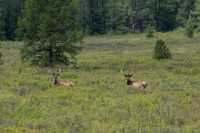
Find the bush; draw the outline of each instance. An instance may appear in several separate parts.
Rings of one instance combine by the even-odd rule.
[[[154,37],[154,30],[153,26],[149,25],[148,26],[146,29],[146,36],[147,38],[151,38]]]
[[[192,19],[190,18],[187,23],[185,29],[185,33],[187,37],[192,38],[194,37],[194,24],[192,23],[194,23]]]
[[[156,43],[156,45],[154,49],[154,58],[159,59],[170,59],[172,57],[171,54],[170,50],[169,49],[165,44],[165,41],[161,40],[158,40]]]

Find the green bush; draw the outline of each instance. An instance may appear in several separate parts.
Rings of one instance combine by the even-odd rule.
[[[171,53],[169,49],[165,44],[165,41],[161,40],[157,40],[156,44],[154,48],[154,58],[159,59],[170,59],[172,57]]]
[[[151,38],[154,37],[154,30],[153,26],[149,25],[148,26],[146,29],[146,36],[147,38]]]
[[[185,29],[185,33],[187,37],[192,38],[194,37],[194,24],[192,23],[194,23],[192,19],[190,18],[187,23]]]

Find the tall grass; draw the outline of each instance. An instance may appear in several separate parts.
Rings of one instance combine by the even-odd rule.
[[[143,35],[132,35],[87,37],[85,39],[85,45],[83,50],[78,57],[78,63],[76,68],[67,67],[63,69],[61,79],[69,79],[75,82],[75,86],[71,89],[53,86],[52,81],[52,77],[47,70],[31,66],[27,63],[21,62],[19,54],[19,50],[21,46],[21,42],[5,42],[3,47],[4,63],[0,68],[0,132],[4,133],[60,133],[64,132],[75,133],[198,133],[200,125],[200,93],[199,89],[200,83],[199,81],[200,77],[200,46],[199,44],[200,38],[198,34],[192,39],[187,38],[180,32],[173,32],[169,33],[155,33],[155,37],[148,39]],[[121,71],[124,67],[128,70],[134,72],[134,78],[145,80],[149,85],[145,94],[135,91],[128,91],[125,79]],[[173,59],[165,61],[157,61],[152,58],[155,41],[159,38],[165,40],[172,51]]]

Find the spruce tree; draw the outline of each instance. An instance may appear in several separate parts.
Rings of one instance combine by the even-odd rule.
[[[154,37],[154,30],[153,26],[149,25],[148,25],[146,29],[146,36],[147,38],[151,38]]]
[[[3,2],[5,1],[0,0],[0,40],[4,40],[5,36],[5,23],[4,18],[5,20],[4,15],[4,3]]]
[[[187,37],[192,38],[194,37],[194,22],[192,18],[193,17],[190,17],[186,25],[185,29],[185,33]]]
[[[177,24],[178,26],[182,26],[187,23],[187,21],[189,18],[193,13],[196,9],[195,4],[197,5],[199,4],[198,2],[200,1],[194,0],[182,0],[179,2],[179,6],[177,15],[176,20],[177,18]]]
[[[0,42],[0,65],[2,65],[3,64],[2,55],[1,49],[2,45]]]
[[[170,52],[169,48],[165,45],[165,41],[164,41],[160,39],[159,40],[158,39],[154,48],[154,58],[156,59],[160,59],[158,60],[163,59],[168,59],[172,58],[171,52]]]
[[[23,12],[23,17],[19,20],[20,26],[19,30],[23,34],[25,41],[25,45],[22,51],[22,58],[26,60],[30,60],[33,64],[47,66],[52,66],[60,64],[68,65],[75,61],[75,56],[81,48],[80,43],[82,36],[79,25],[77,21],[77,10],[76,6],[77,4],[75,0],[47,0],[49,1],[43,0],[26,0],[25,4],[25,8]]]
[[[87,0],[88,3],[89,13],[90,11],[89,15],[90,21],[89,19],[90,34],[102,34],[106,33],[106,9],[105,4],[106,6],[106,0]]]
[[[4,20],[3,22],[4,17],[0,14],[0,40],[4,40],[5,38],[5,27],[4,29],[5,25]]]

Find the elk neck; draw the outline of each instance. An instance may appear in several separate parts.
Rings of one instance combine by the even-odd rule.
[[[54,85],[57,85],[58,84],[58,80],[56,76],[54,80]]]

